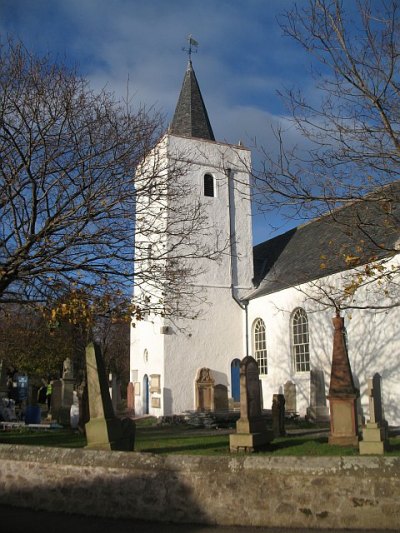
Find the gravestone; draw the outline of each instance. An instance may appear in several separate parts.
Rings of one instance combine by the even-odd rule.
[[[8,379],[7,370],[3,360],[0,360],[0,399],[8,397],[7,396],[7,389],[8,391],[7,384]]]
[[[211,370],[208,368],[201,368],[198,372],[198,376],[196,380],[196,410],[201,412],[214,411],[214,385],[215,381],[212,376]]]
[[[61,406],[58,412],[58,419],[59,423],[65,426],[71,425],[70,424],[71,419],[70,414],[71,406],[73,403],[73,395],[75,383],[74,375],[73,370],[73,366],[70,358],[66,358],[63,363],[63,373],[61,383],[62,383],[61,400]]]
[[[214,410],[217,411],[228,411],[229,407],[228,394],[228,390],[226,386],[222,384],[217,384],[214,388]]]
[[[258,364],[253,357],[247,356],[241,361],[240,368],[240,417],[236,424],[236,433],[230,435],[230,452],[237,452],[239,451],[250,452],[256,451],[264,448],[273,438],[272,432],[267,429],[265,420],[262,416],[261,407],[261,399]]]
[[[332,319],[334,329],[333,348],[330,387],[328,397],[330,404],[330,432],[328,440],[329,444],[348,446],[358,446],[358,435],[357,412],[356,402],[360,392],[355,388],[346,346],[344,330],[344,319],[338,315]]]
[[[283,394],[273,394],[272,411],[272,428],[274,437],[280,437],[286,435],[285,428],[285,398]]]
[[[131,451],[134,449],[135,427],[133,420],[127,418],[122,421],[115,416],[108,388],[108,382],[105,370],[104,361],[99,346],[91,343],[86,348],[87,391],[88,395],[90,419],[85,426],[87,442],[87,448],[127,451]]]
[[[73,395],[72,404],[70,408],[70,425],[72,429],[78,429],[79,423],[79,400],[77,391],[73,391]]]
[[[284,385],[285,407],[285,409],[287,414],[297,414],[296,390],[296,386],[293,382],[289,381],[288,380]]]
[[[375,374],[373,378],[368,378],[369,413],[370,417],[369,420],[362,432],[362,439],[359,444],[359,450],[361,455],[368,454],[383,454],[388,445],[388,425],[384,418],[382,405],[381,384],[381,377],[379,374]]]
[[[315,422],[329,422],[329,411],[326,403],[325,380],[323,370],[315,369],[310,371],[310,405],[307,409],[307,418]]]
[[[62,381],[58,379],[52,381],[52,391],[50,408],[51,420],[58,420],[60,410],[62,406]]]
[[[134,384],[131,382],[129,382],[127,388],[127,415],[130,416],[134,416],[135,410],[135,393]]]

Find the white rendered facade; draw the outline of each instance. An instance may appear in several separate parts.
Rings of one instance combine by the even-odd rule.
[[[194,320],[180,319],[168,320],[152,314],[135,324],[131,336],[131,380],[136,383],[135,409],[137,414],[167,415],[195,409],[195,382],[198,371],[203,367],[210,368],[216,384],[227,386],[229,396],[231,364],[233,359],[241,359],[246,355],[245,312],[237,300],[250,291],[252,274],[252,243],[251,210],[249,195],[249,184],[250,152],[244,148],[206,140],[167,135],[163,142],[164,157],[174,160],[184,157],[186,161],[185,178],[191,185],[190,196],[180,200],[195,204],[199,202],[206,215],[207,235],[194,235],[192,239],[207,239],[207,244],[215,243],[215,249],[226,246],[218,261],[206,259],[193,259],[193,269],[202,271],[192,280],[197,296],[204,300],[203,304],[194,303],[198,308],[199,316]],[[204,196],[204,180],[206,175],[214,177],[214,196]],[[166,209],[173,209],[173,204]]]
[[[190,236],[194,242],[218,249],[228,244],[218,261],[191,258],[193,270],[199,272],[191,281],[191,287],[203,301],[200,305],[193,299],[195,319],[181,318],[167,319],[155,314],[148,314],[131,329],[131,380],[135,385],[135,411],[137,415],[150,414],[156,416],[177,414],[197,408],[196,381],[200,369],[209,369],[215,385],[226,387],[228,398],[238,400],[232,366],[247,355],[253,355],[259,363],[264,410],[271,408],[273,394],[285,393],[285,383],[295,387],[295,412],[304,417],[315,400],[315,375],[319,380],[319,407],[329,408],[326,398],[329,388],[333,335],[332,320],[336,310],[320,305],[318,294],[310,298],[310,290],[334,284],[342,291],[345,277],[352,273],[345,265],[340,266],[337,259],[349,246],[339,224],[325,217],[254,247],[254,269],[253,256],[249,172],[251,161],[250,152],[242,147],[215,142],[190,61],[171,129],[152,155],[164,163],[165,172],[177,161],[184,164],[185,177],[191,189],[184,197],[169,199],[141,210],[143,218],[137,217],[137,227],[144,223],[154,224],[154,234],[144,237],[139,230],[136,240],[138,258],[147,245],[169,248],[168,232],[162,233],[171,213],[178,204],[199,205],[206,218],[206,230]],[[360,390],[359,413],[368,420],[367,380],[379,372],[383,381],[383,405],[388,423],[400,426],[400,368],[398,361],[400,343],[397,331],[400,311],[395,307],[380,311],[370,308],[344,312],[349,356],[355,384]],[[375,303],[382,304],[382,289],[371,287],[357,291],[358,301],[367,306]],[[321,254],[329,254],[336,265],[329,276],[321,277]],[[135,284],[135,298],[140,297],[145,285]],[[344,239],[336,249],[326,244]],[[211,188],[212,194],[205,194],[205,180]],[[398,250],[397,244],[389,243],[388,250]],[[151,157],[141,170],[152,167]],[[160,287],[154,298],[161,297]],[[277,239],[283,247],[277,250]],[[261,256],[255,250],[261,246]],[[258,285],[253,287],[253,275]]]
[[[296,286],[250,300],[248,317],[250,331],[259,317],[264,321],[266,328],[266,344],[268,363],[268,374],[261,375],[264,408],[271,409],[272,394],[284,393],[284,384],[289,381],[296,385],[297,412],[304,417],[310,404],[311,391],[310,371],[296,371],[293,352],[292,317],[295,309],[304,309],[308,320],[310,369],[323,371],[326,397],[329,390],[332,355],[333,330],[332,319],[336,314],[333,308],[323,309],[318,302],[318,290],[310,284]],[[386,420],[393,425],[400,425],[400,371],[399,358],[400,342],[397,330],[400,317],[400,309],[396,307],[379,310],[370,309],[350,309],[342,313],[345,319],[347,346],[355,386],[360,390],[360,398],[358,407],[359,415],[366,421],[369,416],[369,404],[367,387],[368,379],[378,373],[382,378],[382,399]],[[380,304],[385,304],[382,298],[382,290],[375,286],[368,289],[359,289],[358,301],[374,303],[377,297]],[[320,280],[320,286],[334,283],[343,285],[343,273],[338,273]],[[398,256],[391,261],[398,264]],[[388,298],[388,308],[391,302]]]

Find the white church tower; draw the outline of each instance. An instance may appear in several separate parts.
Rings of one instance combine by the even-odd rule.
[[[253,267],[252,252],[252,229],[249,176],[252,155],[245,147],[216,142],[189,54],[189,60],[177,106],[168,132],[161,141],[158,150],[158,157],[165,158],[165,169],[169,168],[176,159],[185,159],[185,178],[190,187],[187,198],[179,200],[199,205],[210,228],[207,244],[216,250],[226,243],[225,249],[217,261],[206,259],[192,260],[195,271],[201,270],[191,281],[194,290],[203,301],[197,318],[176,317],[172,319],[149,313],[131,329],[131,380],[135,386],[135,410],[137,415],[146,414],[157,416],[177,414],[190,410],[215,410],[226,407],[229,401],[238,400],[239,388],[239,361],[248,353],[247,310],[246,303],[239,299],[252,288]],[[166,216],[175,209],[178,198],[168,203]],[[135,287],[135,297],[140,298],[141,287]],[[138,235],[143,219],[137,218]],[[156,233],[150,241],[156,241],[159,237]]]

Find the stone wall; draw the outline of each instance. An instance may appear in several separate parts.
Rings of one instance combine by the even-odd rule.
[[[0,446],[0,503],[51,511],[59,511],[101,516],[226,525],[279,526],[283,527],[324,528],[397,529],[400,522],[400,458],[374,457],[271,458],[254,455],[210,457],[190,456],[157,456],[153,454],[98,451],[83,449],[59,449],[4,445]]]

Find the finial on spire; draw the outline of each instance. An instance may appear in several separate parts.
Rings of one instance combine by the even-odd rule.
[[[183,47],[182,50],[188,53],[189,62],[191,62],[191,57],[192,53],[197,53],[197,48],[199,43],[193,38],[191,34],[189,34],[187,38],[188,43],[188,47]],[[192,48],[195,47],[195,49]]]

